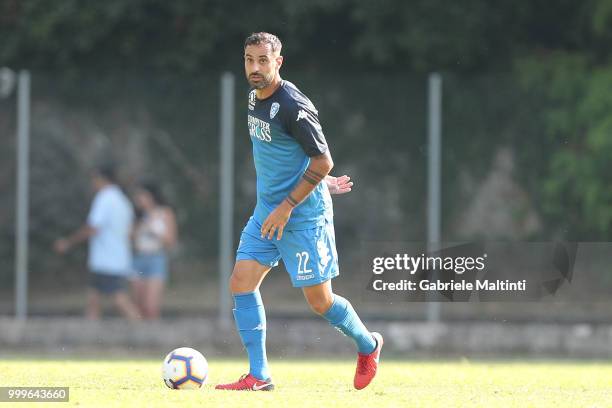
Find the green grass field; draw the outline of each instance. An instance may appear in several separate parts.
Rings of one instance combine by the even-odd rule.
[[[295,360],[271,360],[276,389],[272,392],[237,392],[215,391],[212,386],[217,382],[237,379],[245,368],[245,362],[209,359],[210,371],[208,383],[203,389],[195,391],[178,391],[167,389],[160,378],[161,361],[143,360],[120,360],[106,361],[84,360],[24,360],[13,358],[0,361],[0,386],[70,386],[70,403],[55,403],[50,406],[93,407],[315,407],[470,407],[612,407],[612,362],[550,362],[476,361],[432,362],[383,360],[377,377],[367,389],[360,391],[352,389],[353,362],[342,360],[317,361]],[[46,406],[39,403],[0,403],[0,406]]]

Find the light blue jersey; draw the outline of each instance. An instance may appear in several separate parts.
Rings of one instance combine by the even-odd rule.
[[[280,240],[275,236],[271,239],[261,236],[261,227],[267,217],[296,187],[310,163],[310,157],[327,153],[328,147],[319,122],[317,112],[312,103],[291,82],[283,81],[275,93],[265,100],[257,100],[254,89],[249,95],[248,125],[253,147],[254,160],[257,174],[257,202],[254,213],[243,230],[237,252],[236,260],[254,260],[263,265],[274,267],[282,259],[295,287],[314,286],[338,276],[339,272],[333,224],[333,212],[330,194],[325,182],[320,182],[304,201],[294,208]]]
[[[310,100],[291,83],[283,80],[274,94],[263,100],[256,99],[255,89],[249,93],[248,114],[248,127],[253,146],[253,152],[257,178],[257,202],[253,217],[259,224],[263,224],[268,215],[290,194],[300,181],[310,162],[310,157],[323,154],[329,150],[318,119],[318,113]],[[286,231],[310,229],[331,222],[333,215],[332,202],[326,183],[321,181],[314,190],[300,205],[293,209],[292,214],[285,228]]]
[[[130,239],[130,232],[133,220],[133,209],[131,203],[118,186],[109,184],[97,193],[92,203],[87,222],[97,232],[89,239],[89,250],[88,265],[91,271],[102,274],[125,276],[130,273],[132,258]]]

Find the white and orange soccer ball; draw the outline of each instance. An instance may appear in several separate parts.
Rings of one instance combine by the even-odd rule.
[[[162,369],[162,377],[165,384],[172,389],[196,389],[201,388],[206,381],[208,374],[208,363],[204,356],[196,350],[188,347],[181,347],[170,352],[164,359]]]

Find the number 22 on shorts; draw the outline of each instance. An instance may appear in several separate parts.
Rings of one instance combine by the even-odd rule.
[[[298,252],[297,251],[296,256],[298,259],[298,274],[303,274],[310,273],[313,271],[310,269],[308,269],[309,253],[305,251],[301,251],[303,252]]]

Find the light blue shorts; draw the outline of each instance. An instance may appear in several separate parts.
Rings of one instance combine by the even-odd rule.
[[[277,266],[280,259],[282,259],[289,274],[294,287],[303,287],[316,285],[331,279],[339,275],[338,260],[333,223],[329,222],[321,226],[306,230],[283,231],[282,240],[261,238],[261,224],[251,217],[242,232],[237,253],[236,260],[254,260],[263,265],[272,267]]]
[[[133,259],[133,278],[148,279],[160,279],[166,281],[168,274],[168,260],[166,254],[136,254]]]

